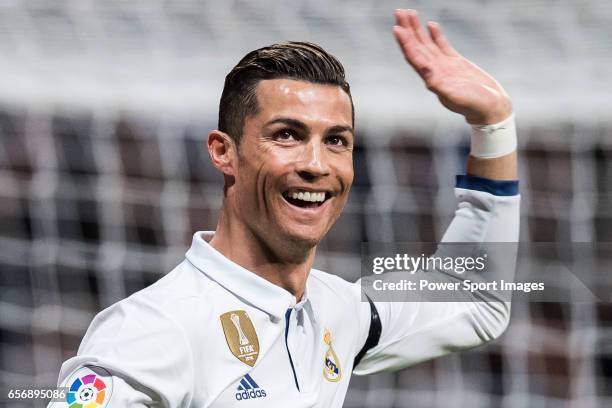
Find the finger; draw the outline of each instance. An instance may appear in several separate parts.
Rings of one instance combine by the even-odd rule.
[[[394,26],[393,29],[395,37],[406,59],[421,76],[425,72],[428,65],[429,58],[428,57],[428,53],[423,52],[424,46],[420,44],[414,36],[412,30],[398,26]]]
[[[422,46],[416,39],[411,31],[398,26],[393,27],[394,34],[399,46],[407,60],[411,63],[416,60],[423,59],[419,57],[422,53]]]
[[[457,51],[452,47],[446,38],[442,31],[440,24],[436,22],[430,21],[428,24],[428,29],[430,34],[433,41],[438,47],[442,52],[448,55],[458,55]]]
[[[413,35],[418,42],[425,46],[432,42],[430,38],[426,34],[420,24],[416,11],[411,9],[398,9],[395,14],[396,18],[397,25],[405,29],[413,32]]]
[[[415,33],[416,38],[423,44],[427,46],[431,45],[432,41],[423,28],[420,22],[418,17],[418,13],[414,10],[406,10],[406,17],[410,25]]]
[[[400,9],[396,9],[395,11],[396,25],[400,26],[404,28],[409,28],[410,26],[410,22],[407,13],[411,11],[411,10]]]
[[[396,25],[403,27],[407,27],[408,26],[408,22],[406,18],[404,18],[403,14],[401,9],[396,9],[394,12],[395,19]]]

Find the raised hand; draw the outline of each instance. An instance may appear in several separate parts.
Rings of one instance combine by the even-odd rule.
[[[435,93],[443,105],[452,111],[463,115],[469,124],[491,124],[499,122],[507,118],[512,113],[512,108],[510,98],[498,82],[483,70],[459,54],[449,43],[442,32],[440,25],[434,22],[427,23],[429,34],[422,27],[415,10],[395,10],[396,24],[393,28],[395,37],[406,59],[424,81],[428,89]]]

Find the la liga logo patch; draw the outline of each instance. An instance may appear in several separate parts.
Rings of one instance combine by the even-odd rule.
[[[68,408],[102,408],[106,406],[110,399],[112,392],[112,376],[105,370],[99,367],[82,367],[72,374],[66,383],[68,388],[66,396],[66,401]]]

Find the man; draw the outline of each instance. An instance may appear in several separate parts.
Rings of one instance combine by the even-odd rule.
[[[361,302],[360,286],[311,268],[317,246],[343,210],[353,179],[352,159],[354,119],[350,90],[339,62],[319,47],[308,43],[285,43],[249,52],[227,76],[220,104],[219,129],[209,133],[208,150],[213,163],[224,175],[224,200],[216,233],[196,233],[185,261],[158,282],[101,312],[93,321],[76,355],[62,366],[59,382],[68,389],[64,407],[120,406],[209,407],[244,406],[340,407],[344,400],[351,373],[364,374],[400,368],[459,349],[477,346],[500,335],[508,323],[509,307],[503,302],[445,303],[385,303]],[[516,145],[510,99],[497,82],[450,47],[437,24],[428,23],[429,35],[421,26],[414,10],[397,10],[394,34],[405,57],[446,108],[463,115],[475,127],[467,168],[469,176],[458,177],[457,195],[461,204],[443,240],[453,242],[515,242],[518,235],[518,204],[516,173]]]

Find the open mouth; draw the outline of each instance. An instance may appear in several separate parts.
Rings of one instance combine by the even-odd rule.
[[[302,208],[315,208],[321,206],[325,201],[331,197],[330,193],[322,191],[288,190],[290,191],[283,192],[283,196],[286,201],[295,206]]]

